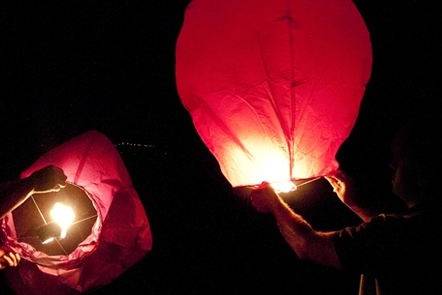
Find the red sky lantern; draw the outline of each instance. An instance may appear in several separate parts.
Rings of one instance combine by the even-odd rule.
[[[187,8],[183,25],[176,47],[176,76],[179,93],[183,103],[191,115],[197,131],[206,145],[218,160],[223,173],[233,186],[254,185],[266,181],[284,186],[289,180],[313,178],[333,172],[339,166],[334,158],[338,148],[347,137],[355,122],[365,87],[371,71],[371,46],[368,32],[362,19],[351,0],[193,0]]]
[[[141,259],[152,247],[152,237],[148,220],[145,211],[122,160],[111,142],[103,134],[93,131],[79,136],[48,152],[22,173],[21,177],[27,177],[35,171],[49,165],[54,165],[62,168],[67,177],[68,186],[57,193],[34,196],[5,217],[1,222],[1,234],[6,246],[19,253],[23,259],[18,269],[8,272],[9,280],[13,289],[19,294],[73,294],[109,283],[132,265]],[[51,219],[58,220],[60,225],[65,225],[66,230],[45,241],[33,238],[32,232],[41,233],[40,229],[51,228]]]

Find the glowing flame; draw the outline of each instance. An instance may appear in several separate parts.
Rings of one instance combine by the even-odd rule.
[[[55,203],[53,207],[50,212],[51,219],[60,226],[61,230],[60,238],[63,239],[66,237],[68,229],[72,224],[75,218],[74,210],[70,207],[61,203]]]

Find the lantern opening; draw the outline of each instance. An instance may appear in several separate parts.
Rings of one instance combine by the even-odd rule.
[[[27,243],[38,251],[42,252],[48,255],[68,255],[77,248],[79,244],[87,238],[92,233],[92,229],[97,219],[97,212],[86,190],[81,187],[71,183],[68,183],[65,188],[57,192],[33,195],[25,202],[12,212],[18,242]]]

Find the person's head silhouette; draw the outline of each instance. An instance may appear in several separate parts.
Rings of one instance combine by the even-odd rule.
[[[433,196],[436,188],[438,176],[442,167],[441,154],[441,137],[438,130],[436,129],[437,125],[433,119],[421,119],[423,120],[410,122],[401,128],[396,135],[392,143],[392,159],[391,166],[393,170],[392,182],[393,192],[403,199],[409,207],[425,202],[434,202]]]

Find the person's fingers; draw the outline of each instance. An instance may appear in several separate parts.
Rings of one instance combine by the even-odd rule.
[[[264,181],[264,182],[261,183],[258,187],[254,189],[252,193],[255,194],[261,194],[267,192],[268,190],[272,190],[272,189],[269,183]]]
[[[325,178],[333,188],[333,191],[336,192],[341,186],[341,181],[337,178],[334,176],[325,176]]]
[[[333,176],[332,176],[328,175],[330,176],[323,176],[327,179],[326,180],[332,183],[338,183],[339,181],[337,177]]]
[[[9,256],[13,262],[13,266],[16,267],[18,264],[17,257],[16,259],[15,253],[10,252],[9,255]]]
[[[272,188],[269,183],[265,182],[262,182],[259,187],[252,191],[251,196],[251,202],[252,204],[258,212],[266,213],[270,212],[271,204],[273,200],[273,199],[277,198],[277,195]]]
[[[13,263],[14,261],[14,266],[17,266],[19,261],[21,260],[16,258],[18,257],[17,256],[18,254],[10,252],[9,254],[9,258],[10,256]]]
[[[52,192],[59,192],[62,188],[60,184],[55,185],[52,189],[49,190]]]
[[[258,189],[263,189],[267,188],[270,184],[268,182],[264,181],[259,185]]]
[[[260,197],[265,199],[274,198],[278,196],[277,194],[268,182],[264,182],[255,190],[254,190],[252,194],[253,194]]]
[[[21,260],[21,256],[17,253],[15,253],[16,259],[17,259],[17,263],[19,263]]]
[[[13,261],[8,255],[4,255],[3,258],[8,264],[10,267],[14,266],[14,262]]]
[[[258,188],[257,191],[263,192],[269,194],[276,194],[273,188],[269,182],[263,181]]]

